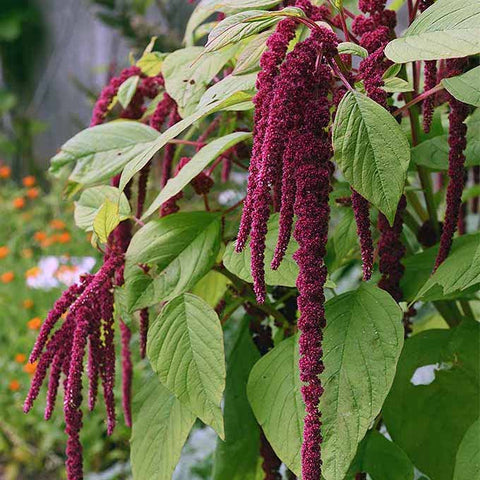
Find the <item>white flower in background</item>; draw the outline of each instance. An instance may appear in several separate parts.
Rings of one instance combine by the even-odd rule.
[[[87,257],[47,256],[41,258],[37,266],[27,271],[26,276],[26,282],[28,287],[35,289],[47,290],[65,285],[67,287],[77,282],[83,274],[90,273],[94,266],[96,261],[93,257]]]

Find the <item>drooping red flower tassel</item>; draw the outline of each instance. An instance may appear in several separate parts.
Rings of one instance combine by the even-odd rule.
[[[401,261],[405,254],[406,250],[401,240],[401,236],[403,228],[403,214],[406,208],[406,198],[402,196],[398,205],[396,214],[393,225],[391,227],[385,216],[379,212],[378,222],[378,226],[380,233],[380,238],[378,243],[379,269],[382,275],[380,280],[378,286],[389,293],[399,303],[402,299],[403,293],[400,287],[400,281],[403,276],[405,268]]]
[[[369,202],[352,189],[352,205],[357,227],[357,232],[359,239],[361,249],[363,276],[364,281],[368,281],[371,277],[373,268],[373,264],[374,250],[371,230],[370,227]]]
[[[130,329],[124,322],[120,320],[121,345],[122,371],[122,406],[124,414],[125,424],[130,427],[132,426],[131,403],[132,377],[133,367],[131,357],[130,345],[131,335]]]
[[[440,242],[440,248],[436,259],[434,272],[447,257],[450,251],[454,235],[457,228],[461,204],[461,199],[465,183],[465,155],[467,127],[465,121],[469,113],[469,107],[463,103],[450,96],[449,133],[449,169],[448,171],[449,181],[447,189],[446,208],[444,224]],[[462,73],[465,63],[465,59],[454,59],[452,60],[447,60],[447,67],[450,76]]]

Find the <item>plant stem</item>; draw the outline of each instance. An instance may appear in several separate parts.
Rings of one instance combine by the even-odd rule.
[[[422,101],[426,98],[439,92],[443,90],[444,88],[442,84],[439,84],[427,91],[426,91],[409,101],[403,106],[395,111],[394,111],[393,115],[396,116],[402,115],[404,113],[412,107]]]
[[[437,310],[445,320],[451,329],[452,328],[459,325],[461,320],[462,315],[456,306],[453,302],[443,301],[434,301],[433,304]]]
[[[462,308],[465,317],[471,320],[475,320],[475,315],[472,309],[468,300],[460,300],[459,302]]]
[[[413,216],[408,210],[405,210],[403,215],[405,223],[415,236],[417,236],[420,228],[420,226],[416,219]]]

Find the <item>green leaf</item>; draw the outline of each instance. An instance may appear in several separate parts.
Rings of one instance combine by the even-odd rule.
[[[435,262],[438,251],[438,243],[437,245],[427,249],[419,253],[406,257],[402,262],[405,267],[405,273],[400,284],[404,297],[405,301],[411,302],[418,297],[420,289],[429,281]],[[450,254],[451,255],[462,249],[471,242],[471,235],[466,235],[455,238],[453,242]],[[442,290],[439,291],[432,288],[427,297],[432,300],[443,299],[444,297]],[[454,292],[449,298],[454,298],[458,296],[458,292]]]
[[[252,341],[248,328],[248,322],[244,322],[238,333],[232,350],[227,360],[227,374],[224,407],[225,431],[225,441],[217,440],[217,446],[214,457],[214,468],[212,480],[256,480],[259,466],[260,438],[260,432],[247,398],[246,390],[248,377],[253,366],[260,356]]]
[[[224,431],[223,418],[220,404],[225,386],[226,376],[222,328],[218,317],[214,310],[200,298],[190,294],[183,294],[168,302],[158,316],[152,323],[148,331],[147,354],[153,368],[162,384],[172,392],[182,403],[205,423],[213,428],[224,439]]]
[[[107,199],[118,205],[118,213],[120,222],[130,217],[131,211],[128,200],[125,195],[116,188],[111,186],[99,186],[87,189],[83,191],[79,199],[75,204],[75,222],[78,227],[84,230],[89,231],[93,230],[93,223],[100,209],[104,204]]]
[[[142,73],[148,76],[155,76],[159,74],[162,70],[163,63],[167,55],[159,52],[148,52],[143,54],[141,58],[137,61],[136,66],[142,70]]]
[[[480,67],[477,67],[459,76],[442,79],[442,83],[447,91],[458,100],[464,103],[480,107]],[[480,19],[480,12],[479,14],[479,21]]]
[[[110,234],[120,222],[119,207],[117,203],[113,202],[108,198],[106,198],[103,204],[98,211],[93,223],[93,230],[101,243],[106,243]]]
[[[134,236],[126,253],[125,280],[127,291],[127,304],[130,311],[141,309],[172,298],[192,288],[211,269],[219,252],[221,239],[221,220],[219,215],[206,212],[184,212],[170,215],[150,222],[140,229]],[[150,267],[147,273],[145,266]]]
[[[350,209],[345,211],[339,222],[336,226],[331,239],[331,244],[333,248],[334,258],[330,265],[327,264],[329,268],[329,271],[334,271],[349,261],[359,253],[358,238],[355,219],[354,217],[353,210]]]
[[[416,299],[422,299],[426,301],[441,299],[454,293],[461,292],[480,284],[480,234],[472,234],[470,235],[464,235],[460,246],[451,251],[448,257],[439,267],[436,271],[426,282],[418,293]]]
[[[367,58],[368,54],[368,51],[364,48],[357,44],[352,42],[341,42],[338,46],[338,53],[341,54],[349,54],[358,56],[362,58]]]
[[[194,32],[197,27],[217,11],[229,14],[235,13],[253,8],[258,9],[268,9],[280,4],[282,0],[202,0],[198,5],[190,17],[187,26],[184,40],[188,47],[194,44]]]
[[[233,73],[235,75],[245,74],[258,71],[260,68],[260,59],[266,48],[266,41],[273,32],[273,30],[268,30],[259,34],[252,40],[248,44],[241,52],[238,57]]]
[[[457,453],[453,480],[463,480],[467,479],[472,480],[480,480],[480,421],[478,418],[467,431],[461,442]]]
[[[476,322],[468,322],[450,330],[430,330],[419,334],[407,340],[398,365],[395,381],[383,408],[384,420],[388,431],[394,442],[402,448],[418,469],[431,478],[437,480],[451,480],[453,476],[456,453],[467,430],[479,416],[479,365],[480,325]]]
[[[402,65],[400,64],[393,64],[385,71],[382,77],[384,80],[389,78],[394,77],[401,71],[402,67]]]
[[[410,160],[410,148],[407,138],[399,125],[392,116],[381,106],[364,95],[357,92],[348,92],[342,100],[338,108],[333,129],[333,142],[335,153],[335,158],[345,177],[356,191],[378,208],[387,218],[392,225],[399,201],[403,192],[408,167]]]
[[[192,289],[191,293],[201,298],[212,307],[215,308],[223,297],[230,282],[225,276],[213,270],[206,274]]]
[[[279,11],[273,11],[251,10],[230,16],[221,21],[209,34],[207,43],[205,48],[207,52],[215,51],[228,45],[237,43],[244,39],[270,28],[281,20],[281,16],[305,16],[302,10],[294,7],[288,7]]]
[[[343,294],[328,301],[325,306],[326,310],[327,326],[324,331],[324,356],[325,370],[322,376],[325,391],[320,404],[322,415],[324,443],[322,447],[324,464],[323,475],[326,480],[343,480],[356,453],[358,444],[379,412],[393,380],[397,361],[403,345],[402,313],[399,307],[387,293],[369,284],[362,284],[358,290]],[[298,369],[298,352],[297,339],[290,338],[282,342],[257,363],[251,373],[247,391],[253,410],[269,441],[279,457],[295,474],[300,475],[300,456],[304,411]]]
[[[122,83],[118,89],[117,98],[119,102],[123,108],[127,108],[136,91],[140,81],[140,77],[137,75],[129,78]]]
[[[116,121],[86,129],[80,132],[62,146],[59,153],[52,158],[50,172],[55,175],[66,165],[76,163],[68,180],[84,185],[92,185],[99,184],[108,180],[113,176],[121,172],[124,167],[131,161],[137,158],[154,145],[154,141],[159,138],[158,132],[148,126],[132,121]]]
[[[396,77],[390,77],[384,79],[384,83],[383,90],[390,93],[405,92],[409,92],[413,91],[413,86],[408,82],[400,78]]]
[[[235,132],[214,140],[204,147],[192,157],[189,163],[183,167],[177,175],[169,180],[164,188],[154,200],[142,217],[144,219],[151,215],[166,201],[181,191],[186,186],[211,163],[223,153],[236,144],[250,138],[252,134],[249,132]]]
[[[196,109],[201,98],[212,80],[233,56],[237,48],[234,46],[227,49],[210,53],[204,53],[207,51],[202,47],[188,47],[184,49],[178,50],[170,54],[165,58],[162,69],[165,80],[165,88],[168,94],[177,102],[180,114],[184,117],[192,114]]]
[[[257,420],[276,453],[286,466],[298,476],[300,472],[300,451],[303,433],[304,404],[301,393],[301,382],[299,377],[298,364],[299,357],[297,343],[298,337],[290,337],[279,344],[257,362],[251,371],[247,386],[247,393],[250,404]]]
[[[279,214],[273,214],[268,223],[268,232],[266,238],[265,261],[265,280],[267,285],[280,286],[295,287],[299,269],[292,257],[293,253],[298,249],[298,243],[292,238],[289,244],[284,258],[280,266],[277,270],[272,270],[270,266],[277,242],[279,229]],[[240,253],[235,253],[235,244],[232,242],[227,245],[223,260],[225,267],[231,272],[241,279],[250,283],[253,282],[250,265],[251,261],[251,253],[249,245]]]
[[[196,418],[180,401],[161,384],[154,375],[150,375],[136,394],[133,403],[133,426],[132,430],[130,458],[134,480],[149,480],[153,479],[164,480],[170,480],[180,457],[182,449]]]
[[[421,60],[432,60],[461,57],[480,53],[480,2],[476,0],[438,0],[412,23],[403,36],[390,42],[385,49],[385,53],[388,58],[397,63],[403,63]]]
[[[156,141],[146,144],[143,148],[139,148],[135,155],[131,156],[121,175],[119,188],[123,190],[128,183],[134,176],[138,172],[148,163],[155,153],[167,144],[171,140],[175,138],[194,123],[204,117],[215,112],[227,109],[235,109],[237,105],[239,108],[251,99],[249,95],[242,92],[238,92],[227,99],[223,101],[213,103],[205,107],[199,108],[196,112],[182,120],[170,128],[158,137]]]
[[[368,473],[373,480],[414,480],[414,466],[406,454],[394,443],[390,441],[377,431],[371,430],[366,436],[359,446],[356,459],[350,468],[350,471],[353,477],[358,472]]]
[[[225,99],[238,92],[245,92],[249,93],[253,96],[255,89],[255,84],[257,76],[257,72],[252,74],[242,75],[229,75],[209,88],[203,95],[199,103],[199,107],[202,107],[211,104],[212,102],[225,100]]]

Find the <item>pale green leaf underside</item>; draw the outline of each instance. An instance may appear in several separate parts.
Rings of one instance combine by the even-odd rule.
[[[480,2],[476,0],[439,0],[416,19],[401,38],[391,41],[385,49],[385,53],[388,58],[397,63],[403,63],[420,60],[432,60],[461,57],[480,53]]]
[[[352,42],[341,42],[338,46],[338,53],[341,54],[349,54],[358,56],[362,58],[366,58],[368,55],[368,51],[364,48],[359,45]]]
[[[336,297],[326,303],[327,326],[324,332],[324,356],[325,370],[322,376],[325,391],[320,404],[322,415],[324,442],[322,448],[324,465],[323,474],[326,480],[343,480],[356,453],[357,447],[380,410],[394,378],[396,366],[403,344],[402,312],[388,293],[365,283],[359,289]],[[300,452],[302,440],[304,409],[298,370],[298,347],[296,338],[289,338],[281,343],[259,361],[252,371],[247,391],[254,412],[274,450],[293,472],[300,475]]]
[[[464,103],[480,107],[480,67],[470,70],[462,75],[454,77],[443,79],[442,83],[447,91],[458,100]],[[480,15],[479,17],[479,23],[480,21]]]
[[[355,190],[374,205],[393,223],[399,200],[404,188],[408,166],[410,161],[410,148],[407,138],[394,118],[381,106],[364,95],[357,92],[348,92],[342,100],[338,108],[333,130],[333,142],[335,153],[335,158],[345,177]]]
[[[116,121],[82,130],[62,146],[59,153],[52,158],[50,171],[54,174],[66,165],[76,163],[70,176],[69,180],[85,185],[92,185],[99,184],[108,180],[113,176],[119,173],[131,160],[136,158],[153,145],[155,140],[159,138],[158,132],[148,126],[132,121]]]
[[[118,203],[113,202],[108,198],[106,198],[103,204],[98,211],[93,222],[93,230],[94,232],[102,243],[106,243],[110,234],[120,222],[119,209]]]
[[[235,75],[245,74],[257,71],[261,68],[259,64],[261,56],[266,49],[266,42],[268,38],[273,32],[272,30],[268,30],[259,34],[252,40],[248,44],[241,52],[238,57],[233,73]]]
[[[135,395],[133,403],[133,424],[131,440],[130,458],[134,480],[170,480],[180,457],[182,449],[196,418],[180,401],[161,384],[153,374],[144,383]]]
[[[139,84],[140,78],[138,75],[136,75],[129,78],[124,82],[120,86],[117,94],[117,98],[119,102],[123,108],[127,108],[130,102],[134,95]]]
[[[213,85],[203,95],[199,103],[200,108],[217,101],[221,101],[238,92],[245,92],[253,94],[255,89],[255,85],[257,74],[255,73],[251,74],[241,75],[229,75]]]
[[[155,153],[193,124],[204,117],[215,112],[225,109],[234,109],[237,105],[241,106],[245,104],[245,101],[250,101],[251,96],[242,92],[238,92],[227,99],[223,101],[215,102],[205,107],[200,108],[191,115],[185,118],[167,130],[159,136],[156,131],[157,139],[147,144],[140,145],[134,155],[130,155],[128,162],[122,172],[119,188],[123,190],[128,183],[134,176],[138,172],[148,163]],[[132,123],[139,125],[136,121]]]
[[[226,378],[222,328],[218,317],[214,310],[200,298],[190,294],[183,294],[168,302],[149,328],[147,348],[148,357],[162,384],[166,387],[189,409],[208,425],[212,426],[220,437],[224,437],[223,415],[220,406]]]
[[[183,167],[177,175],[169,180],[164,188],[154,200],[142,217],[144,219],[152,215],[165,202],[177,194],[187,185],[212,162],[220,155],[230,148],[238,143],[249,139],[251,136],[251,132],[235,132],[214,140],[204,147],[192,157],[188,164]]]

